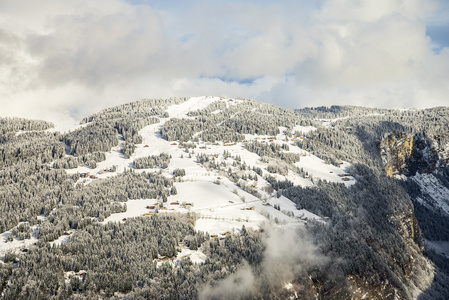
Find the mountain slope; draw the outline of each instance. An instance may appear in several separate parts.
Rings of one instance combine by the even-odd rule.
[[[192,98],[150,99],[114,107],[85,118],[72,132],[62,133],[45,122],[16,119],[2,119],[3,139],[0,144],[2,189],[0,195],[2,205],[0,225],[4,241],[0,241],[0,289],[4,298],[66,297],[76,295],[80,297],[235,298],[292,297],[345,299],[349,297],[380,299],[390,298],[445,297],[445,258],[429,252],[436,247],[435,237],[445,239],[443,235],[433,236],[426,216],[444,209],[444,195],[448,174],[444,170],[447,163],[447,108],[416,111],[381,110],[353,107],[341,107],[289,110],[251,100],[213,97]],[[409,152],[396,151],[404,142],[385,142],[388,138],[405,139],[410,136],[421,143],[411,142]],[[438,264],[436,270],[425,254]],[[423,182],[435,183],[433,189]],[[54,270],[55,277],[44,270]],[[423,244],[420,226],[426,239]]]

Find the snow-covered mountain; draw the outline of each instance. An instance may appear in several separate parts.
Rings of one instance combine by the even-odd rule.
[[[449,223],[448,112],[447,108],[402,111],[351,107],[309,108],[298,110],[285,109],[251,100],[219,97],[193,97],[166,99],[148,99],[107,109],[87,117],[68,131],[46,122],[20,119],[1,119],[0,158],[0,205],[0,290],[4,298],[69,297],[139,298],[296,298],[426,298],[447,297],[449,285],[443,281],[449,276],[447,245],[448,230],[439,230]]]

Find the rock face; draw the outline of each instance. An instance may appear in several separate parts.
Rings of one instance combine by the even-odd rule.
[[[434,141],[417,135],[411,136],[401,132],[394,132],[385,137],[380,144],[380,151],[384,164],[387,176],[392,177],[396,175],[414,176],[417,173],[432,173],[435,169],[439,160],[438,152],[434,145]]]

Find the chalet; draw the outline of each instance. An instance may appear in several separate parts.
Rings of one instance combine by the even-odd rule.
[[[265,203],[262,205],[267,206],[272,206],[268,203]]]
[[[186,206],[193,206],[193,204],[191,203],[185,203]]]
[[[170,205],[179,205],[179,202],[177,201],[175,202],[171,202]]]
[[[217,238],[219,236],[216,234],[212,234],[211,237],[213,238]]]
[[[345,177],[341,179],[344,181],[348,181],[351,179],[347,177]]]
[[[145,213],[144,216],[151,216],[153,214],[149,213]]]
[[[62,234],[67,236],[71,234],[72,233],[67,232],[65,232]]]
[[[98,177],[94,175],[90,175],[89,178],[93,179],[97,179]]]
[[[224,236],[227,235],[231,235],[231,232],[228,231],[221,234]]]
[[[155,209],[155,206],[152,205],[150,206],[145,207],[148,209]]]
[[[259,140],[260,138],[261,137],[256,137],[256,140]]]
[[[162,207],[162,210],[167,210],[167,207]]]
[[[351,174],[347,173],[345,173],[344,176],[351,176]]]
[[[252,189],[256,188],[256,186],[252,185],[249,187]]]
[[[171,143],[171,145],[178,145],[176,144],[178,143],[175,142]]]
[[[253,205],[252,207],[249,207],[245,209],[247,210],[254,210],[255,209]]]
[[[123,218],[122,221],[126,221],[126,218]]]
[[[344,177],[346,175],[342,174],[338,174],[339,177]]]
[[[147,148],[150,146],[148,145],[143,146],[146,148]]]

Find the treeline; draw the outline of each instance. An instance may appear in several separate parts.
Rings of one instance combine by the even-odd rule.
[[[53,160],[61,159],[65,154],[65,145],[59,141],[59,134],[33,131],[11,136],[8,140],[0,144],[0,182],[1,186],[0,193],[0,233],[12,228],[24,220],[36,225],[38,215],[47,213],[54,208],[60,198],[62,190],[73,186],[77,176],[70,176],[64,171],[51,169],[50,165]]]
[[[34,160],[38,160],[43,163],[49,163],[54,159],[59,159],[65,155],[65,148],[64,144],[59,142],[57,133],[48,133],[41,131],[37,132],[31,131],[33,132],[26,132],[19,135],[15,135],[9,136],[9,139],[0,143],[0,167],[11,166],[19,162],[29,162]]]
[[[246,262],[263,278],[261,271],[258,267],[262,261],[265,248],[262,242],[262,233],[243,228],[240,235],[229,235],[223,240],[211,239],[206,235],[193,229],[194,216],[169,214],[171,215],[157,215],[146,218],[131,218],[122,223],[90,224],[82,230],[76,231],[67,242],[55,247],[32,247],[20,256],[12,255],[6,264],[0,264],[0,291],[6,299],[70,298],[74,297],[86,299],[122,297],[126,299],[146,298],[153,299],[198,299],[199,291],[209,285],[214,286],[222,279],[237,271]],[[174,265],[169,258],[175,258],[189,242],[194,247],[198,244],[203,244],[203,250],[207,257],[203,264],[193,264],[189,258],[184,258]],[[270,282],[266,282],[264,290],[254,291],[254,296],[271,298],[277,291],[270,287]],[[16,261],[20,261],[16,268],[9,267]],[[168,262],[161,262],[161,258],[168,258]],[[7,278],[12,275],[7,283]]]
[[[295,125],[310,126],[314,123],[291,110],[257,102],[253,100],[245,99],[245,101],[233,102],[226,102],[222,101],[213,103],[206,108],[189,113],[190,117],[194,115],[195,119],[171,119],[165,123],[161,131],[163,138],[169,141],[178,140],[182,142],[186,142],[196,137],[200,138],[206,142],[226,141],[231,142],[238,142],[244,140],[244,134],[248,134],[267,135],[274,136],[280,133],[279,127],[281,126],[293,129]]]
[[[21,134],[21,132],[32,131],[41,131],[49,129],[54,127],[53,123],[41,120],[32,120],[21,118],[4,118],[0,117],[0,144],[6,141],[11,139],[14,135]]]
[[[300,161],[300,154],[294,153],[284,152],[289,150],[289,146],[285,144],[280,145],[275,143],[261,143],[256,141],[252,141],[245,144],[245,149],[251,152],[255,153],[261,157],[267,156],[268,157],[279,159],[284,161],[288,164],[293,164]]]
[[[98,151],[104,152],[109,151],[113,147],[118,145],[117,130],[111,124],[105,123],[95,123],[84,127],[82,127],[72,132],[68,133],[64,136],[64,140],[66,144],[70,147],[70,154],[76,156],[85,155],[89,153],[100,152]]]
[[[121,105],[106,109],[83,119],[80,124],[87,124],[87,125],[65,135],[64,138],[65,143],[70,147],[70,153],[75,156],[85,155],[99,151],[108,151],[113,147],[118,145],[117,134],[121,134],[126,143],[122,150],[126,158],[129,158],[134,151],[134,145],[142,142],[142,138],[138,133],[143,127],[160,122],[157,116],[163,115],[166,108],[170,105],[181,103],[187,100],[187,98],[172,98],[170,99],[148,99]]]
[[[134,166],[136,169],[157,168],[165,169],[169,167],[168,166],[170,162],[171,155],[169,155],[165,153],[161,153],[158,155],[150,155],[152,156],[138,158],[134,160]]]
[[[56,207],[56,209],[49,212],[47,221],[42,224],[39,231],[39,243],[51,241],[60,236],[66,231],[70,229],[81,229],[92,223],[92,217],[101,222],[114,213],[125,212],[127,208],[126,204],[121,204],[129,199],[158,199],[166,203],[174,181],[156,173],[136,173],[130,170],[116,176],[103,179],[98,179],[88,185],[78,184],[73,189],[64,191],[61,196],[61,200]]]
[[[77,157],[73,156],[65,156],[59,159],[55,159],[51,165],[52,168],[57,169],[71,169],[79,167],[80,165],[84,165],[92,169],[95,169],[97,165],[97,162],[104,161],[106,158],[106,154],[103,152],[96,152],[92,153],[89,153],[85,155],[81,155]]]

